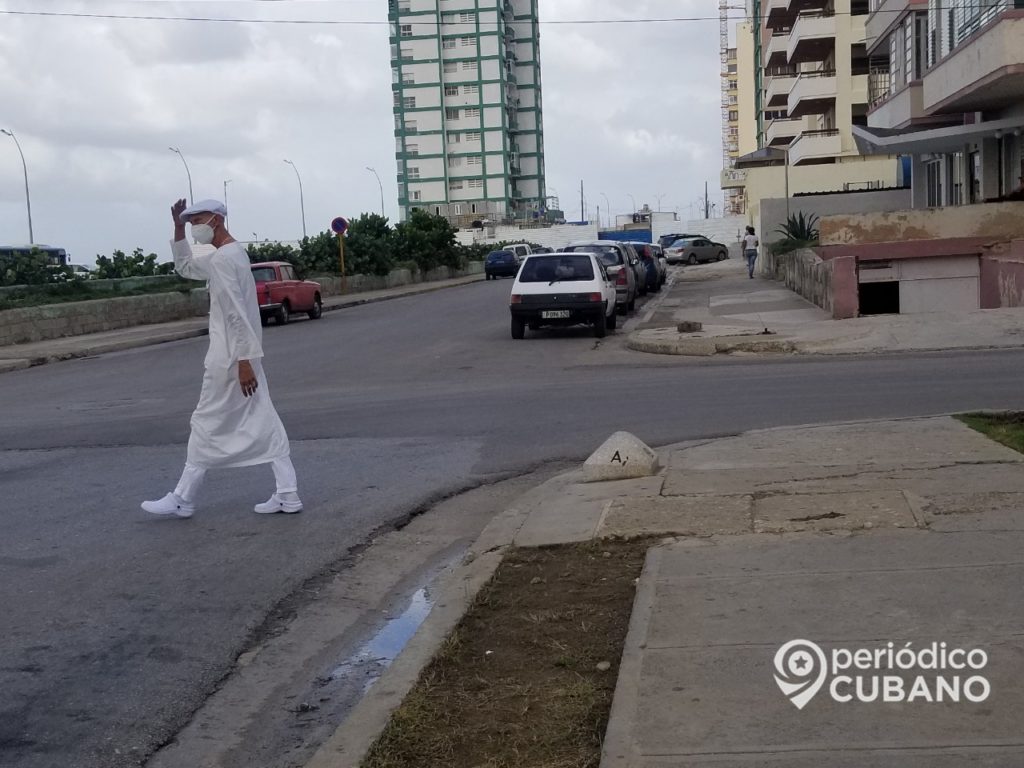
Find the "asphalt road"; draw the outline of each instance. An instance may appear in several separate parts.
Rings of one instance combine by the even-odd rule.
[[[0,487],[4,500],[0,545],[0,765],[30,768],[135,765],[174,734],[223,676],[275,607],[312,576],[336,565],[373,532],[446,493],[558,459],[583,458],[611,432],[626,428],[654,445],[772,426],[940,413],[977,408],[1024,407],[1020,378],[1024,351],[837,359],[680,359],[637,355],[624,350],[621,332],[599,343],[582,329],[510,339],[505,304],[511,281],[498,281],[326,314],[323,320],[265,329],[266,366],[274,399],[290,434],[306,512],[296,517],[253,515],[250,507],[273,491],[268,467],[212,473],[195,518],[187,521],[148,518],[137,505],[172,488],[184,458],[189,415],[198,395],[205,338],[0,375]]]

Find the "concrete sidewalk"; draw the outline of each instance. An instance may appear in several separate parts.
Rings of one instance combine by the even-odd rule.
[[[1024,488],[1024,458],[947,417],[906,421],[776,430],[667,449],[661,455],[666,467],[658,477],[598,484],[571,483],[529,515],[515,536],[516,545],[531,546],[612,536],[665,535],[665,542],[651,550],[638,589],[604,748],[603,768],[667,768],[671,766],[915,766],[1024,765]],[[934,642],[986,650],[991,696],[981,703],[836,702],[824,688],[804,709],[797,709],[775,683],[775,654],[788,640],[808,639],[830,654],[833,649],[925,647]]]
[[[193,318],[176,322],[139,326],[112,331],[9,346],[0,346],[0,373],[58,361],[92,356],[200,336],[207,334],[208,322],[206,318]],[[324,300],[323,311],[331,311],[417,295],[478,282],[485,278],[482,274],[468,277],[330,297]]]
[[[1015,348],[1024,346],[1024,310],[1015,308],[961,312],[874,316],[835,321],[826,313],[776,281],[757,277],[750,281],[742,262],[732,259],[722,262],[682,268],[650,318],[628,337],[627,346],[639,352],[681,355],[711,355],[719,353],[863,354],[905,351],[929,351],[959,349]],[[702,332],[680,333],[676,326],[683,320],[703,323]]]
[[[440,610],[430,614],[412,642],[306,768],[356,765],[496,568],[507,546],[533,547],[614,537],[660,536],[649,552],[638,586],[604,743],[601,768],[751,767],[802,768],[957,768],[969,764],[1003,768],[1024,763],[1024,458],[948,417],[758,431],[736,437],[675,445],[658,452],[663,468],[655,477],[586,484],[581,469],[555,476],[496,518],[438,589]],[[836,701],[827,665],[811,670],[826,677],[817,695],[798,709],[777,684],[777,673],[807,685],[790,665],[797,655],[776,656],[793,640],[809,641],[826,660],[836,650],[927,648],[933,643],[986,652],[988,661],[980,671],[878,670],[877,675],[900,676],[907,692],[918,673],[936,690],[935,675],[983,675],[991,687],[984,701]],[[869,694],[872,672],[855,671]]]

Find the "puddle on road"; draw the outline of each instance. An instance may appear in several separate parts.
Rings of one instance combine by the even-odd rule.
[[[427,587],[421,587],[412,596],[406,609],[399,615],[387,620],[383,627],[379,630],[352,655],[332,671],[327,680],[331,682],[343,681],[351,685],[361,682],[362,694],[366,693],[401,652],[429,614],[433,606],[433,600]]]

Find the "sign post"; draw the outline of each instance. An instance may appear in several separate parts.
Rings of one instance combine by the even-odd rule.
[[[343,217],[338,217],[332,220],[331,227],[332,231],[338,236],[341,277],[341,290],[343,294],[347,291],[347,279],[345,269],[344,235],[349,226],[348,220]]]

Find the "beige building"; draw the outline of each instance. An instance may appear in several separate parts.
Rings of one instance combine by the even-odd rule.
[[[735,167],[736,161],[740,155],[740,127],[737,48],[727,48],[722,63],[722,97],[723,169],[727,170]],[[725,191],[725,216],[741,214],[744,207],[742,190],[732,189]]]
[[[865,153],[898,152],[913,156],[913,196],[915,208],[967,205],[1019,195],[1024,175],[1021,132],[1024,127],[1024,2],[1018,0],[874,0],[866,25],[866,42],[870,60],[868,125],[855,131]]]
[[[737,160],[735,168],[723,171],[722,189],[743,191],[748,219],[758,227],[760,199],[798,194],[891,188],[897,185],[900,173],[897,158],[885,155],[861,156],[853,132],[854,125],[867,125],[869,68],[865,24],[869,13],[868,0],[749,0],[748,15],[754,22],[737,26],[737,63],[751,50],[752,72],[739,71],[738,93],[742,99],[750,91],[753,96],[753,130],[757,151],[745,153]]]

